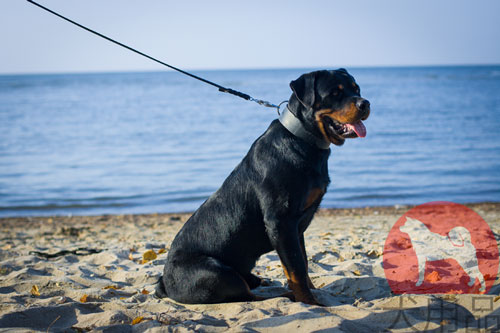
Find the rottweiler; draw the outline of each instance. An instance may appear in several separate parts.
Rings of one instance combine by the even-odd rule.
[[[225,180],[220,188],[201,205],[184,225],[174,239],[169,250],[163,274],[158,283],[155,294],[159,297],[168,297],[181,303],[215,303],[263,300],[250,290],[261,285],[262,280],[251,272],[260,256],[273,250],[277,251],[291,292],[287,296],[294,300],[310,304],[318,304],[310,290],[314,287],[308,275],[308,267],[304,241],[304,232],[309,225],[330,183],[327,163],[330,153],[330,144],[341,146],[347,138],[365,137],[366,129],[362,121],[368,118],[370,111],[370,103],[360,96],[360,89],[354,79],[344,68],[336,70],[322,70],[304,74],[290,83],[292,94],[284,111],[252,145],[248,153]]]

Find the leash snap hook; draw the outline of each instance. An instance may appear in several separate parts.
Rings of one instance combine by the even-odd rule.
[[[279,116],[281,116],[281,112],[280,111],[281,105],[288,102],[288,100],[285,100],[278,104],[277,108],[277,112]]]

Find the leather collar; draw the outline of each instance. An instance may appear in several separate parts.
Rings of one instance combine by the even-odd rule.
[[[330,143],[324,139],[318,137],[314,135],[305,128],[300,120],[291,112],[287,106],[284,111],[280,114],[279,120],[284,127],[295,136],[301,139],[309,144],[317,147],[321,149],[329,149]]]

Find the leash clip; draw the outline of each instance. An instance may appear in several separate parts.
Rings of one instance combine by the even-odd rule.
[[[277,108],[277,112],[280,117],[281,115],[280,109],[283,104],[288,102],[288,100],[284,100],[286,101],[283,101],[277,105],[279,106],[275,107]]]

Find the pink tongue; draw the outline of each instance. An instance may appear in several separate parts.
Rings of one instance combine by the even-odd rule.
[[[361,121],[356,122],[358,123],[352,124],[345,124],[345,126],[349,129],[353,130],[358,136],[359,137],[364,138],[366,135],[366,128],[364,125]]]

